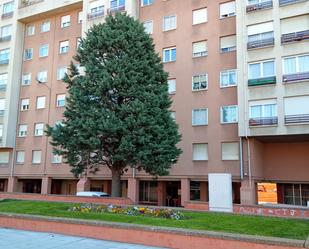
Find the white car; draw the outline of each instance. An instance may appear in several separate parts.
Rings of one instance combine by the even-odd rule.
[[[86,192],[77,192],[76,196],[91,197],[109,197],[110,195],[104,192],[88,191],[84,191]]]

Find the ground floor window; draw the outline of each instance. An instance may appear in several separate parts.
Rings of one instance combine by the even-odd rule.
[[[191,181],[190,184],[190,200],[196,201],[200,201],[201,197],[200,192],[201,194],[201,186],[200,182],[195,181]]]
[[[157,182],[151,181],[140,181],[139,186],[139,201],[142,203],[150,203],[157,204],[158,199],[157,192]]]
[[[278,184],[278,201],[285,204],[294,205],[307,206],[309,201],[309,184]]]

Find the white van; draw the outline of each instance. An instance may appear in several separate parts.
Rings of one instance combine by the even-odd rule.
[[[109,197],[110,195],[104,192],[87,191],[86,191],[84,192],[77,192],[76,196],[91,197]]]

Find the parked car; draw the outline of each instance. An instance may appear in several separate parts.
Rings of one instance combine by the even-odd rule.
[[[104,192],[90,191],[87,191],[83,192],[77,192],[76,196],[91,197],[109,197],[110,195]]]

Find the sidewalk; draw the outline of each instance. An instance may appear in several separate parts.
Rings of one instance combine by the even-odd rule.
[[[145,246],[107,241],[91,239],[79,237],[66,236],[62,235],[47,233],[43,233],[33,232],[11,229],[0,228],[0,249],[33,249],[37,248],[44,249],[90,249],[88,248],[95,249],[164,249],[162,248]]]

